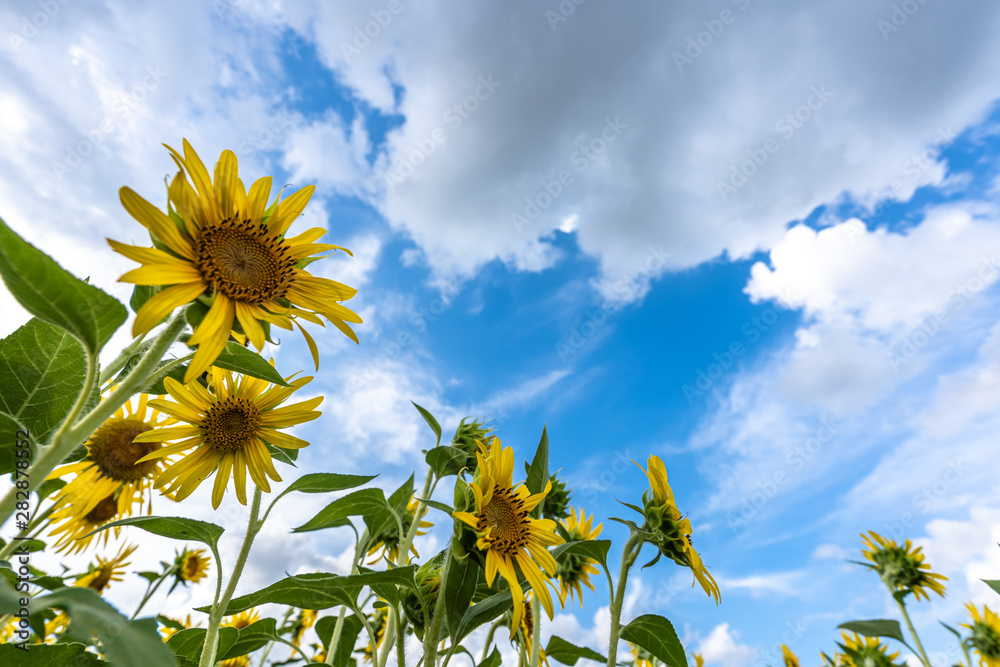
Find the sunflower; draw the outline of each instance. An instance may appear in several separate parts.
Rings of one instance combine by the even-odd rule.
[[[797,657],[788,646],[783,644],[781,647],[782,648],[782,652],[784,667],[799,667],[799,662]]]
[[[876,637],[863,637],[857,633],[850,637],[845,631],[842,635],[843,643],[837,643],[844,652],[840,657],[840,666],[845,667],[905,667],[905,663],[896,663],[899,653],[888,654],[888,648]]]
[[[985,605],[981,615],[973,603],[968,603],[966,607],[972,618],[972,623],[962,625],[971,631],[969,642],[980,657],[980,666],[985,667],[1000,667],[1000,617]]]
[[[183,629],[189,629],[197,627],[200,624],[193,624],[189,613],[185,620],[181,621],[163,616],[158,618],[160,625],[159,630],[165,641]],[[169,625],[163,622],[163,618],[171,622]]]
[[[86,444],[88,455],[81,461],[58,467],[49,476],[49,480],[75,473],[75,477],[59,490],[53,501],[55,510],[49,520],[52,535],[57,536],[56,549],[63,552],[81,552],[93,541],[92,532],[112,520],[130,516],[136,508],[141,508],[155,477],[162,469],[162,461],[139,462],[143,457],[160,449],[163,443],[154,440],[141,442],[135,439],[138,435],[174,422],[151,406],[147,395],[142,394],[136,399],[130,399],[93,433]],[[107,543],[111,530],[98,534],[98,540]],[[116,538],[120,530],[116,527],[114,533]]]
[[[498,572],[508,583],[513,601],[513,629],[519,626],[522,617],[524,596],[517,572],[518,568],[535,592],[550,619],[554,614],[548,587],[559,566],[546,548],[564,541],[555,531],[556,524],[553,520],[532,518],[531,513],[542,501],[552,486],[550,481],[541,493],[531,494],[523,484],[513,485],[514,454],[511,447],[502,447],[499,438],[494,437],[489,451],[483,445],[477,455],[477,467],[474,480],[468,485],[474,495],[474,512],[457,511],[453,516],[470,526],[477,536],[476,548],[485,553],[486,584],[491,586]]]
[[[720,591],[717,583],[705,567],[691,540],[692,527],[689,519],[682,516],[676,504],[664,464],[658,456],[653,455],[648,458],[646,474],[650,483],[650,491],[644,492],[643,497],[645,523],[642,531],[644,540],[658,547],[660,555],[665,555],[678,564],[690,568],[695,577],[707,594],[713,597],[718,605],[720,598]]]
[[[251,625],[259,620],[259,614],[254,607],[224,619],[220,626],[242,630]],[[250,661],[248,655],[244,655],[219,662],[217,667],[246,667]]]
[[[590,578],[590,574],[599,574],[597,567],[599,561],[577,554],[562,555],[556,574],[560,584],[560,589],[557,593],[564,609],[566,605],[567,598],[572,599],[575,591],[582,608],[583,602],[581,584],[585,585],[593,591],[595,590]],[[590,529],[594,517],[587,518],[584,510],[580,509],[579,518],[571,506],[568,517],[561,522],[567,536],[567,541],[576,541],[595,540],[600,534],[603,526],[599,523],[596,528]]]
[[[300,609],[299,613],[293,628],[291,641],[296,646],[300,646],[302,638],[306,631],[315,624],[318,616],[318,611],[307,609]]]
[[[137,545],[122,545],[117,554],[108,560],[98,555],[96,564],[91,564],[87,572],[77,577],[74,583],[75,587],[88,587],[94,590],[99,594],[103,594],[106,588],[114,581],[121,581],[125,572],[125,568],[131,564],[127,559],[137,549]]]
[[[267,477],[281,482],[265,443],[281,448],[300,449],[309,443],[278,430],[318,418],[322,413],[313,410],[324,400],[322,396],[280,408],[275,408],[295,391],[311,381],[311,377],[298,378],[286,386],[270,386],[266,381],[246,376],[235,379],[232,372],[213,367],[211,371],[211,392],[197,382],[183,385],[169,377],[165,378],[165,387],[175,402],[160,399],[151,403],[160,410],[180,420],[184,425],[143,433],[135,439],[139,442],[154,441],[181,441],[150,453],[141,462],[196,449],[159,473],[154,486],[174,495],[178,501],[185,499],[218,468],[212,495],[212,506],[218,509],[232,473],[238,500],[246,506],[246,474],[248,470],[253,483],[265,492],[271,492]]]
[[[368,556],[375,556],[369,564],[373,564],[383,557],[387,557],[392,563],[399,563],[399,548],[402,538],[399,533],[399,526],[394,523],[374,539],[373,545],[368,552]],[[400,518],[404,536],[408,533],[412,525],[418,505],[414,495],[409,502],[404,513]],[[419,524],[416,536],[422,536],[427,533],[421,529],[433,527],[433,523],[422,520]],[[416,557],[420,556],[412,542],[409,549]]]
[[[299,318],[323,326],[321,315],[357,343],[358,339],[347,323],[362,323],[360,316],[338,303],[354,297],[356,290],[333,280],[314,276],[303,269],[323,252],[347,249],[335,245],[315,243],[327,230],[317,226],[289,239],[285,234],[307,205],[316,187],[309,185],[280,201],[280,195],[268,206],[272,178],[266,176],[254,182],[248,192],[239,178],[237,159],[232,150],[222,152],[212,177],[187,140],[183,140],[183,155],[167,146],[180,170],[169,185],[167,215],[126,186],[120,190],[120,199],[126,211],[151,232],[154,248],[127,245],[108,239],[113,250],[143,265],[121,276],[120,281],[163,288],[139,308],[133,328],[134,337],[150,330],[174,309],[197,300],[209,308],[187,343],[198,348],[183,380],[188,383],[213,364],[236,326],[260,350],[267,339],[266,324],[291,330],[293,323],[302,331],[318,369],[318,351],[312,338],[298,322]]]
[[[903,597],[911,592],[918,601],[921,595],[928,600],[927,588],[943,597],[946,589],[940,582],[948,579],[947,576],[930,572],[930,565],[926,563],[920,547],[914,548],[910,540],[906,540],[902,547],[893,540],[889,540],[870,530],[868,535],[860,535],[868,549],[863,551],[863,556],[873,564],[864,564],[870,569],[876,571],[893,593],[901,593]]]
[[[653,667],[654,656],[643,648],[635,644],[630,643],[630,651],[632,655],[634,667]]]
[[[190,550],[186,548],[176,555],[174,563],[175,584],[198,583],[207,576],[211,562],[204,549]]]

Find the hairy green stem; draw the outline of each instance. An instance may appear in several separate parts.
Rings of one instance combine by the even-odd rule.
[[[418,504],[415,510],[412,523],[399,549],[399,557],[404,564],[409,562],[408,554],[419,528],[419,524],[428,507],[421,501],[427,498],[432,489],[432,484],[434,476],[433,470],[429,468],[421,496],[417,501]]]
[[[332,665],[336,648],[339,643],[340,637],[342,633],[347,610],[347,606],[342,606],[330,641],[327,650],[325,664]]]
[[[533,621],[530,663],[531,667],[538,667],[539,663],[540,647],[541,615],[540,603],[536,594],[532,594],[532,605]]]
[[[89,355],[83,389],[75,404],[49,444],[29,469],[29,493],[35,491],[46,479],[52,471],[80,446],[135,393],[144,387],[169,348],[177,339],[185,325],[183,308],[176,312],[136,366],[108,397],[102,401],[78,422],[74,423],[88,400],[97,375],[97,361],[95,355]],[[12,488],[0,503],[0,526],[10,518],[16,503],[16,488]]]
[[[484,647],[482,657],[480,661],[481,662],[485,661],[489,655],[489,649],[493,641],[497,628],[501,626],[503,622],[503,618],[501,618],[496,620],[491,626],[488,633]]]
[[[134,341],[124,348],[120,354],[115,359],[102,369],[99,379],[99,386],[103,387],[116,374],[126,366],[128,361],[142,344],[148,332],[146,332],[135,338]]]
[[[253,542],[263,523],[258,521],[262,493],[259,487],[255,489],[246,532],[235,566],[222,597],[213,606],[209,619],[209,623],[201,656],[199,667],[214,667],[216,660],[219,628],[249,555]]]
[[[396,630],[396,618],[398,611],[395,607],[389,606],[387,609],[388,618],[383,639],[383,645],[379,654],[377,663],[378,667],[385,667],[387,662],[389,653],[394,644],[393,638]]]
[[[620,620],[629,569],[635,561],[642,546],[641,539],[633,532],[623,548],[621,567],[616,591],[612,602],[611,613],[611,624],[608,653],[608,667],[615,667],[620,633]]]
[[[405,637],[406,623],[403,611],[402,603],[399,604],[399,614],[400,622],[397,627],[396,639],[397,661],[397,667],[405,667]]]
[[[904,603],[901,599],[893,595],[898,605],[916,645],[920,655],[921,660],[926,667],[932,667],[931,663],[928,658],[920,639],[913,625]]]
[[[158,579],[155,583],[148,583],[146,593],[130,618],[130,620],[135,620],[142,609],[149,600],[155,593],[163,582],[172,572],[167,572]]]

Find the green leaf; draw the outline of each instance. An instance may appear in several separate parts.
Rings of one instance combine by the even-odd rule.
[[[231,659],[246,655],[261,648],[277,637],[276,620],[271,618],[265,618],[239,630],[237,639],[227,651],[223,652],[221,646],[217,653],[221,660]]]
[[[982,581],[988,585],[992,589],[1000,595],[1000,580],[990,580],[982,579]]]
[[[553,635],[545,651],[547,658],[553,659],[566,665],[573,666],[582,658],[596,661],[606,665],[608,658],[589,648],[577,646],[557,636]]]
[[[410,566],[393,568],[383,571],[375,571],[360,567],[361,573],[347,577],[363,585],[369,586],[379,597],[393,605],[397,605],[400,601],[398,588],[408,588],[417,593],[417,589],[414,579],[415,566]],[[363,580],[356,578],[364,576]]]
[[[442,430],[439,424],[432,414],[421,406],[411,401],[411,402],[427,423],[436,436],[436,448],[440,443]]]
[[[95,592],[88,588],[66,587],[46,595],[33,598],[32,609],[35,613],[53,607],[66,610],[71,621],[67,635],[71,639],[88,643],[99,640],[110,665],[123,666],[134,666],[134,656],[143,655],[143,667],[176,667],[170,650],[164,645],[158,631],[156,622],[152,617],[130,622]],[[3,612],[15,611],[5,604],[8,596],[0,596],[0,605]]]
[[[12,472],[16,469],[17,453],[19,449],[27,453],[21,456],[27,456],[29,461],[33,460],[36,448],[31,440],[24,437],[26,432],[21,425],[12,417],[6,413],[0,412],[0,475],[5,475]],[[19,441],[28,441],[28,447],[16,447]]]
[[[333,666],[338,667],[351,667],[351,656],[358,637],[363,629],[363,624],[355,615],[351,614],[345,617],[343,626],[334,657]],[[325,650],[329,650],[329,646],[335,627],[337,619],[333,617],[324,617],[317,622],[316,630]]]
[[[86,371],[86,356],[80,344],[68,333],[38,319],[34,318],[0,342],[0,410],[27,428],[35,445],[45,443],[69,412],[83,388]]]
[[[381,536],[385,531],[398,530],[397,515],[401,521],[407,510],[407,506],[414,496],[414,476],[411,474],[407,481],[394,491],[386,501],[385,509],[380,512],[374,512],[363,517],[370,536]]]
[[[906,644],[900,625],[897,621],[889,619],[873,619],[875,620],[853,621],[840,624],[837,628],[847,630],[851,632],[856,632],[867,637],[884,637],[894,639],[904,644]]]
[[[105,292],[73,276],[49,257],[21,238],[0,219],[0,273],[10,292],[24,308],[37,317],[70,333],[95,355],[100,351],[111,336],[126,320],[127,312],[124,306]]]
[[[63,643],[51,645],[43,644],[30,644],[27,651],[19,649],[12,643],[0,644],[0,663],[6,667],[96,667],[110,665],[95,654],[87,651],[87,645],[80,643]]]
[[[224,529],[214,524],[198,520],[181,517],[169,517],[142,516],[123,519],[109,523],[94,531],[90,535],[117,526],[136,526],[153,534],[174,539],[189,541],[197,541],[216,548]]]
[[[960,632],[951,626],[939,620],[939,623],[958,638],[960,642],[963,640],[962,636]]]
[[[328,573],[311,573],[297,576],[287,577],[261,590],[231,600],[225,613],[231,615],[267,603],[282,604],[304,609],[322,610],[338,605],[353,606],[360,590],[365,586],[371,586],[374,590],[382,585],[402,585],[413,587],[413,566],[380,572],[373,572],[345,576]],[[207,611],[211,609],[203,607],[196,610]]]
[[[382,490],[377,488],[367,488],[350,493],[332,502],[306,523],[294,529],[293,532],[306,532],[344,525],[344,520],[350,516],[367,516],[386,512],[386,502]]]
[[[534,457],[531,463],[527,473],[526,485],[529,491],[533,494],[542,492],[550,479],[548,468],[549,445],[547,433],[547,428],[543,427],[541,438]],[[541,504],[536,509],[540,511]]]
[[[455,637],[459,631],[465,613],[469,610],[477,585],[481,569],[470,557],[463,562],[456,559],[449,549],[449,557],[451,561],[447,569],[447,576],[444,581],[442,590],[445,597],[445,615],[444,620],[450,636]]]
[[[357,487],[375,479],[377,475],[369,476],[332,473],[310,473],[298,478],[276,497],[274,502],[288,494],[294,492],[317,494],[322,493],[330,493]]]
[[[453,642],[458,645],[468,634],[483,624],[494,620],[513,607],[511,591],[501,591],[481,601],[467,609],[459,625],[458,631],[453,638]]]
[[[557,561],[564,555],[579,555],[593,559],[606,567],[606,561],[608,552],[611,546],[611,540],[584,540],[568,542],[554,547],[550,552]]]
[[[160,396],[168,394],[164,384],[165,377],[170,377],[183,384],[183,378],[189,364],[183,364],[169,370],[164,377],[159,379],[144,390],[144,393]]]
[[[673,626],[665,617],[649,614],[637,617],[621,630],[621,638],[643,648],[661,661],[668,667],[688,667],[686,653],[677,636]]]
[[[139,285],[135,285],[129,304],[133,312],[138,313],[139,309],[153,296],[157,293],[157,286]]]
[[[273,458],[278,460],[283,463],[296,467],[295,462],[297,459],[298,453],[298,449],[286,449],[278,447],[269,443],[265,443],[266,448]]]
[[[502,660],[498,648],[494,647],[493,651],[486,659],[479,663],[478,667],[500,667]]]
[[[192,661],[196,663],[200,660],[207,630],[202,628],[193,628],[180,631],[169,638],[166,644],[175,655]],[[229,627],[219,627],[219,642],[216,655],[221,657],[235,644],[240,634],[239,630]]]
[[[450,517],[455,510],[450,506],[444,503],[427,499],[419,499],[423,504],[431,508],[436,509],[445,513]]]
[[[428,450],[425,456],[425,460],[434,472],[439,478],[457,474],[466,466],[467,456],[466,452],[456,447],[450,446],[439,446],[432,449]]]
[[[230,340],[213,365],[236,372],[283,386],[289,386],[275,368],[268,363],[261,355]]]

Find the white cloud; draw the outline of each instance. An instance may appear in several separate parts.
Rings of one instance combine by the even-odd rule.
[[[731,629],[729,623],[718,624],[706,637],[700,639],[696,652],[701,654],[705,660],[706,665],[719,665],[723,667],[744,667],[750,663],[757,654],[756,650],[750,646],[739,641],[741,633]]]

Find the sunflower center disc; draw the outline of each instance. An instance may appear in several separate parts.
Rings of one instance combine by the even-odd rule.
[[[483,508],[480,523],[484,523],[483,528],[491,527],[490,537],[493,548],[501,552],[513,554],[526,541],[527,533],[527,513],[521,509],[522,502],[513,495],[511,489],[503,489],[495,485],[493,495]]]
[[[257,434],[260,426],[260,412],[251,400],[228,397],[209,410],[202,426],[206,442],[217,450],[228,452],[240,450],[247,446]]]
[[[204,229],[197,243],[195,262],[205,281],[212,285],[222,294],[234,300],[256,305],[284,297],[290,285],[295,263],[294,259],[286,257],[288,248],[283,241],[269,234],[265,225],[231,219]]]
[[[91,511],[86,514],[85,519],[89,524],[97,526],[102,524],[113,518],[118,513],[118,504],[114,492],[96,504]]]
[[[116,481],[125,482],[135,481],[145,477],[152,473],[157,465],[157,461],[136,462],[141,458],[161,447],[162,443],[133,443],[133,438],[144,432],[151,430],[152,426],[138,418],[126,418],[109,421],[99,428],[90,439],[90,456],[102,474]]]

